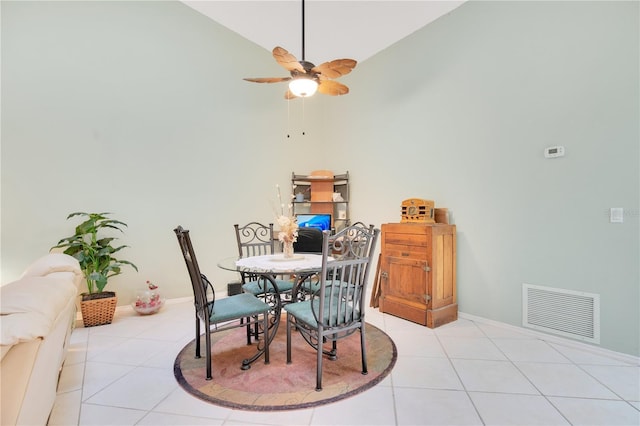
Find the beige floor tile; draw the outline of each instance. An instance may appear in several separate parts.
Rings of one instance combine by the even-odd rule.
[[[551,343],[507,327],[464,319],[432,329],[369,308],[368,320],[394,338],[398,351],[398,360],[391,374],[370,390],[342,401],[312,409],[275,412],[257,412],[234,410],[213,405],[193,397],[180,388],[173,376],[173,363],[179,351],[193,339],[193,301],[183,300],[177,303],[168,302],[158,314],[143,317],[129,309],[119,313],[113,324],[99,327],[76,328],[71,337],[70,350],[61,377],[57,399],[50,420],[49,425],[196,425],[200,424],[221,425],[430,425],[544,425],[548,424],[615,425],[640,424],[639,367],[571,345],[563,346],[555,340]]]

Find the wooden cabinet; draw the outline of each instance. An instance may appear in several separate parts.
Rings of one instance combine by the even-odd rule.
[[[337,232],[349,225],[349,172],[335,175],[331,171],[325,170],[312,171],[309,175],[303,175],[292,173],[292,193],[294,197],[292,202],[294,214],[331,214],[331,226]]]
[[[456,284],[456,225],[440,224],[388,223],[381,226],[381,260],[379,280],[380,289],[379,306],[381,312],[388,313],[433,328],[457,320]]]

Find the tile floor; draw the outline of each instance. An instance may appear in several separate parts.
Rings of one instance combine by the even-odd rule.
[[[398,361],[391,374],[378,385],[361,394],[333,404],[311,409],[265,413],[233,410],[209,404],[192,397],[180,388],[174,378],[172,367],[176,355],[194,336],[193,306],[191,300],[169,301],[159,313],[149,316],[139,316],[127,308],[119,309],[113,324],[91,328],[76,328],[72,335],[70,350],[61,375],[58,394],[49,425],[382,425],[640,425],[640,367],[636,359],[587,348],[554,338],[549,339],[519,329],[468,317],[435,329],[429,329],[371,309],[367,313],[367,321],[386,331],[397,344]]]

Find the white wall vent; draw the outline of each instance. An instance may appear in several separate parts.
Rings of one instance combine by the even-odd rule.
[[[600,344],[600,296],[596,294],[561,289],[527,284],[523,284],[523,326],[537,330],[597,344]]]

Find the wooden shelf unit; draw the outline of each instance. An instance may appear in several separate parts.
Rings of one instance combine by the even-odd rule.
[[[293,214],[299,214],[309,213],[314,214],[330,214],[332,221],[332,228],[338,231],[349,225],[350,221],[349,216],[349,172],[335,175],[330,171],[324,170],[320,170],[309,173],[309,175],[303,175],[292,173],[292,177],[291,181],[293,194],[302,193],[304,197],[304,201],[298,201],[294,196],[293,201]],[[344,201],[333,201],[333,193],[339,193]]]

